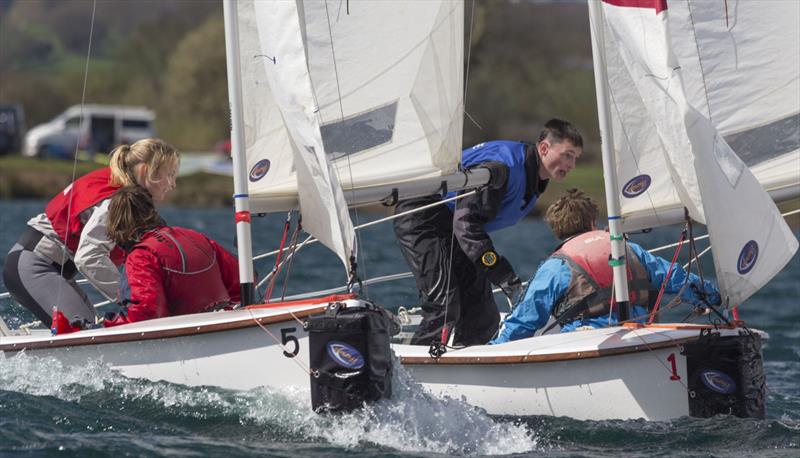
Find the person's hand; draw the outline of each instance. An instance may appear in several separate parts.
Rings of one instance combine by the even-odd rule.
[[[719,293],[713,286],[706,282],[706,285],[701,289],[696,283],[691,283],[690,286],[694,294],[699,301],[706,303],[706,305],[716,307],[721,305],[721,297]]]
[[[523,289],[521,281],[514,271],[507,259],[502,256],[498,256],[494,251],[488,251],[482,255],[481,260],[487,276],[491,283],[499,287],[508,298],[512,305],[516,304],[522,294]]]
[[[507,297],[510,302],[512,309],[519,301],[523,293],[523,288],[522,283],[519,277],[515,275],[506,282],[502,282],[499,286]]]
[[[122,313],[110,312],[106,312],[103,323],[104,327],[112,327],[124,324],[131,323],[128,319],[126,314]]]
[[[722,300],[721,296],[719,292],[710,281],[705,281],[704,286],[704,290],[706,293],[706,297],[709,304],[716,307],[722,305]]]

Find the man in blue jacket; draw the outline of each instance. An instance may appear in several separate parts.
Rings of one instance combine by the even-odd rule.
[[[530,282],[523,298],[506,319],[499,336],[489,343],[498,344],[529,337],[547,323],[551,314],[561,326],[561,332],[602,327],[619,324],[620,315],[616,309],[610,312],[611,292],[613,282],[612,269],[608,263],[610,252],[610,238],[608,232],[597,230],[595,224],[599,209],[594,201],[577,189],[572,189],[547,208],[545,219],[555,234],[563,243],[537,270]],[[629,320],[642,321],[647,317],[658,290],[664,281],[670,265],[669,261],[651,254],[635,243],[626,242],[630,301]],[[709,281],[704,282],[696,275],[686,271],[676,263],[664,287],[666,293],[679,294],[684,303],[699,304],[704,301],[718,305],[721,297],[716,287]]]
[[[415,277],[422,301],[423,319],[411,342],[416,345],[426,345],[446,339],[454,329],[456,342],[465,345],[483,344],[493,337],[498,328],[498,310],[491,291],[491,284],[498,285],[512,302],[522,293],[521,281],[506,258],[497,254],[488,232],[514,225],[532,210],[539,196],[545,189],[550,179],[561,182],[573,168],[582,151],[582,137],[569,122],[553,118],[546,123],[536,144],[510,141],[490,141],[464,150],[462,154],[462,168],[487,167],[491,174],[491,182],[474,194],[447,205],[439,205],[398,218],[394,221],[394,228],[401,250]],[[396,208],[397,214],[443,200],[439,194],[399,202]]]

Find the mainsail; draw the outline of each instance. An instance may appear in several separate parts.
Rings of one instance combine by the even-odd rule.
[[[729,9],[727,3],[694,1],[668,3],[664,0],[603,0],[604,23],[592,26],[605,28],[604,49],[607,67],[624,228],[629,230],[675,223],[686,208],[692,218],[708,226],[720,289],[731,306],[739,304],[765,284],[789,261],[799,245],[764,188],[796,192],[800,183],[800,26],[800,4],[796,2],[738,2]]]
[[[421,179],[441,177],[457,171],[461,146],[463,103],[463,2],[449,0],[420,2],[352,0],[348,2],[308,1],[265,2],[243,1],[237,3],[241,60],[244,122],[250,204],[253,212],[272,212],[300,208],[305,228],[346,260],[352,245],[352,225],[349,221],[346,203],[354,190],[383,185],[398,188]]]

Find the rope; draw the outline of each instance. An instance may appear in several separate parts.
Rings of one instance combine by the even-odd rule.
[[[354,229],[358,230],[402,216],[466,197],[475,193],[477,191],[472,191],[431,204],[404,212],[359,226]],[[403,279],[413,277],[409,271],[404,273],[388,275],[365,280],[363,284],[372,284]],[[343,287],[335,288],[290,296],[284,299],[291,300],[313,297],[344,291]],[[304,245],[318,242],[313,236],[309,236],[306,240],[297,246],[295,252],[300,250]],[[652,253],[677,246],[678,242],[653,249],[648,251]],[[277,254],[277,250],[254,257],[254,260],[261,259]],[[681,302],[671,302],[657,313],[671,309],[671,305],[676,305]],[[12,298],[9,292],[0,293],[0,300]],[[800,213],[799,209],[781,214],[785,217]],[[262,287],[271,277],[267,275],[256,287]],[[698,259],[710,250],[711,245],[697,255]],[[77,279],[76,283],[81,284],[88,283],[87,279]],[[34,326],[40,324],[34,321],[20,326]],[[95,308],[108,304],[109,300],[94,305]],[[635,318],[630,320],[620,321],[620,323],[634,322],[641,318]],[[708,234],[694,238],[698,240],[708,238]],[[501,289],[495,288],[492,293],[498,294]],[[683,266],[685,270],[691,263],[691,261]],[[291,259],[293,252],[286,259]]]
[[[281,260],[281,256],[283,251],[290,226],[291,222],[291,212],[288,212],[286,220],[284,226],[284,228],[276,259],[275,264],[271,273],[272,279],[268,288],[265,298],[265,303],[268,303],[272,293],[279,272],[282,265]]]
[[[466,104],[469,84],[470,62],[471,58],[472,36],[474,29],[475,4],[475,0],[473,0],[472,3],[470,21],[470,28],[468,42],[468,48],[466,65],[465,78],[464,88],[463,103],[463,107],[466,115]]]
[[[299,220],[295,230],[292,236],[292,239],[290,245],[290,252],[286,260],[289,264],[287,268],[281,293],[281,301],[285,301],[285,295],[293,265],[294,255],[296,253],[297,243],[298,236],[301,228],[301,220]]]
[[[251,309],[247,309],[252,319],[265,333],[269,335],[285,353],[293,353],[288,351],[289,350],[268,328],[261,324],[259,320],[253,315],[253,311]],[[290,358],[307,374],[311,374],[309,365],[304,362],[298,355],[293,356],[295,357]],[[302,324],[299,320],[295,317],[296,320]],[[292,314],[293,318],[295,316]]]
[[[389,216],[354,227],[356,231],[404,216],[410,214],[426,210],[430,208],[467,197],[476,193],[478,190],[474,190],[462,194],[426,205]],[[253,260],[258,260],[277,254],[279,250],[277,250],[253,257]],[[307,244],[317,243],[318,241],[315,237],[311,236],[302,243],[301,247]]]
[[[327,0],[325,6],[326,18],[328,26],[330,45],[336,83],[341,120],[345,121],[345,115],[343,109],[341,88],[335,51],[333,40],[332,30]],[[357,265],[359,261],[359,248],[361,244],[359,234],[356,232],[354,236],[351,258],[350,272],[348,274],[350,278],[349,282],[354,284],[357,283],[363,288],[362,283],[357,274]],[[351,194],[354,201],[356,195],[350,154],[345,154],[349,174]],[[368,277],[366,265],[366,256],[360,256],[360,261],[364,271],[365,277]],[[357,208],[353,209],[356,225],[359,225],[359,213]],[[338,179],[338,168],[332,167],[337,176]],[[365,288],[364,293],[368,299],[368,292]],[[349,1],[347,7],[347,13],[349,16]],[[317,116],[321,116],[320,111]]]
[[[660,288],[653,310],[650,315],[648,322],[648,324],[652,324],[658,311],[659,306],[665,290],[665,286],[671,277],[672,271],[674,267],[686,236],[686,231],[682,231],[678,245],[669,268]]]
[[[650,353],[665,369],[669,374],[673,373],[672,368],[668,367],[664,361],[660,358],[657,358],[654,353],[655,351],[650,345],[644,338],[644,337],[638,334],[636,328],[631,330],[635,337],[639,338]],[[677,379],[687,392],[689,391],[688,385],[680,378]],[[675,339],[667,335],[666,337],[669,341],[673,341],[676,347],[680,346],[679,342],[675,342]],[[656,330],[654,333],[660,335],[664,335]]]
[[[89,64],[91,57],[91,53],[97,0],[93,0],[89,34],[89,39],[84,69],[84,74],[81,99],[80,108],[80,116],[79,131],[83,131],[85,121],[84,110],[88,78]],[[60,273],[62,277],[68,256],[67,254],[70,235],[69,224],[68,224],[62,249],[62,253]],[[76,140],[75,147],[73,153],[73,160],[72,175],[70,183],[74,183],[76,178],[77,170],[78,150],[81,140],[80,136]],[[70,187],[67,214],[67,221],[70,221],[72,212],[73,194],[74,189]],[[59,282],[58,287],[56,305],[61,303],[62,295],[62,283]]]

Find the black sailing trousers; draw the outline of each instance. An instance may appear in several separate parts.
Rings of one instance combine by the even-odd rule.
[[[394,230],[402,252],[415,278],[420,294],[423,319],[411,342],[414,345],[426,345],[441,339],[442,326],[446,323],[449,331],[455,330],[455,343],[463,345],[479,345],[488,342],[495,334],[499,325],[499,312],[492,293],[490,283],[482,271],[465,254],[453,236],[453,214],[444,204],[394,219]],[[399,213],[442,200],[440,195],[434,195],[401,201],[397,204],[395,212]],[[450,263],[451,247],[453,259]]]

